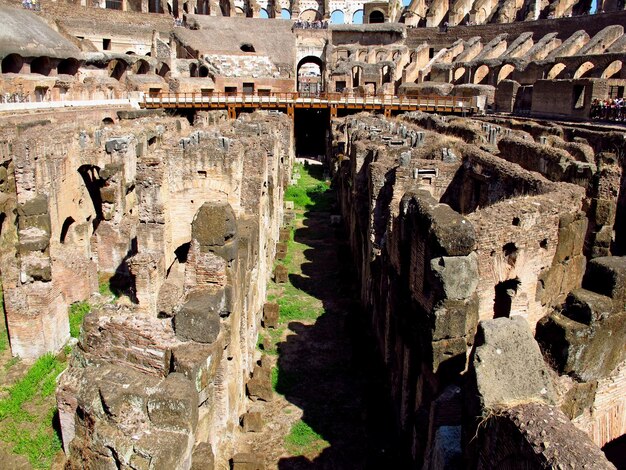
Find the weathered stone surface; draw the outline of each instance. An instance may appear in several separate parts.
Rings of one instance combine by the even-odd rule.
[[[470,364],[470,381],[466,392],[469,397],[474,396],[479,402],[479,409],[484,416],[491,410],[526,401],[539,401],[551,404],[555,402],[555,394],[548,370],[540,351],[525,320],[519,316],[511,318],[500,318],[479,322],[474,352]]]
[[[252,378],[248,381],[247,386],[248,394],[250,398],[266,401],[271,401],[273,397],[273,393],[271,379],[271,368],[257,365],[254,368]]]
[[[174,317],[174,327],[177,337],[183,340],[191,340],[203,343],[213,343],[217,338],[220,331],[220,317],[228,312],[226,301],[225,290],[221,288],[205,289],[193,291],[187,295],[187,299]]]
[[[452,300],[461,300],[470,297],[474,292],[478,283],[478,267],[476,253],[472,253],[467,256],[458,256],[450,257],[446,256],[433,259],[429,262],[435,278],[439,283],[445,298]]]
[[[587,268],[583,282],[583,287],[594,292],[610,297],[618,304],[617,308],[624,308],[624,302],[626,299],[626,257],[609,257],[598,257],[589,262]]]
[[[277,283],[284,283],[288,282],[288,270],[286,266],[279,264],[275,267],[274,272],[274,281]]]
[[[585,289],[575,289],[567,296],[564,310],[564,314],[569,318],[580,323],[588,325],[600,320],[611,313],[613,309],[613,304],[610,298],[590,291]]]
[[[236,216],[231,206],[226,202],[207,203],[202,204],[195,217],[193,223],[192,237],[200,244],[201,250],[204,251],[210,247],[223,246],[236,235],[237,229]]]
[[[48,213],[48,199],[44,194],[39,194],[20,205],[19,203],[17,207],[18,215],[21,217],[27,217],[41,215]]]
[[[192,457],[192,461],[191,470],[214,470],[215,466],[215,458],[213,450],[210,444],[204,442],[197,445],[193,452]]]
[[[244,432],[260,432],[264,425],[264,421],[261,412],[257,411],[249,411],[242,416],[241,420],[242,424],[242,428]]]
[[[275,328],[278,326],[279,316],[279,305],[274,302],[271,303],[269,302],[264,304],[263,311],[263,323],[266,328]]]
[[[231,465],[231,470],[265,470],[265,466],[262,459],[258,456],[254,454],[248,453],[238,453],[232,458]]]

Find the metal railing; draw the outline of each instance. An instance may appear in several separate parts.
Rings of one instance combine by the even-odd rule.
[[[268,93],[192,93],[162,93],[150,95],[144,95],[144,107],[200,107],[204,106],[215,107],[237,106],[242,107],[285,107],[289,106],[302,107],[324,106],[341,107],[415,108],[471,109],[474,105],[472,97],[427,95],[414,97],[389,95],[328,93],[313,94],[290,92]]]

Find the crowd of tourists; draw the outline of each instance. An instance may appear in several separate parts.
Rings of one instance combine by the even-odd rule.
[[[605,120],[620,121],[624,121],[626,118],[626,102],[624,98],[608,99],[601,100],[596,98],[592,101],[590,113],[591,119]]]
[[[23,8],[36,11],[40,11],[41,10],[41,6],[39,2],[39,0],[22,0],[22,4]]]
[[[322,21],[318,20],[312,21],[314,22],[305,21],[298,19],[293,23],[293,28],[306,29],[327,29],[329,24],[327,20]]]

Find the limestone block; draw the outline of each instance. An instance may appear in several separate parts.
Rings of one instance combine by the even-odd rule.
[[[199,209],[194,218],[192,225],[192,238],[198,241],[201,251],[205,252],[211,247],[216,247],[223,246],[236,235],[237,230],[236,219],[233,209],[227,202],[220,202],[210,203],[206,202]]]
[[[273,397],[273,393],[271,381],[271,368],[255,365],[252,378],[247,382],[247,389],[249,397],[254,400],[258,399],[265,401],[271,401]]]
[[[573,419],[583,413],[583,412],[592,408],[596,394],[598,382],[594,380],[594,381],[583,383],[574,382],[572,386],[568,391],[561,405],[561,410],[569,419]]]
[[[191,292],[187,295],[187,299],[175,315],[174,320],[174,327],[177,337],[184,341],[190,340],[202,343],[213,343],[217,338],[220,331],[220,317],[228,314],[229,312],[224,288],[219,287],[205,288]]]
[[[470,297],[474,292],[478,283],[478,265],[476,253],[472,252],[467,256],[458,256],[450,257],[446,256],[435,258],[430,261],[430,266],[439,289],[443,291],[444,298],[452,300],[461,300]]]
[[[478,321],[478,300],[476,296],[472,296],[469,300],[458,301],[446,300],[437,304],[434,310],[434,322],[432,332],[432,340],[438,340],[454,337],[464,337],[466,336],[473,337]]]
[[[279,305],[276,303],[268,303],[270,302],[264,304],[263,311],[263,323],[266,328],[275,328],[278,326],[279,316]]]
[[[17,205],[18,216],[22,217],[26,217],[47,214],[48,212],[48,200],[47,196],[39,194],[25,202]]]
[[[617,304],[617,308],[623,309],[626,298],[626,257],[607,257],[596,258],[590,261],[587,266],[587,270],[583,282],[583,287],[587,289],[612,298]]]
[[[192,461],[191,470],[214,470],[215,466],[215,457],[210,443],[202,442],[196,446],[193,452],[192,457]]]
[[[567,317],[575,321],[589,325],[596,322],[609,315],[613,308],[612,300],[610,298],[585,289],[574,289],[567,297],[564,312]]]
[[[105,142],[105,149],[106,153],[110,154],[114,152],[121,151],[125,151],[128,147],[131,137],[120,137],[118,138],[109,139],[109,140]]]
[[[291,236],[291,230],[288,228],[281,228],[279,231],[279,242],[287,242],[290,240]]]
[[[280,264],[275,267],[274,272],[274,281],[277,283],[284,283],[288,282],[288,270],[286,266]]]
[[[555,394],[546,363],[527,323],[521,316],[511,318],[499,318],[479,322],[475,348],[470,364],[470,385],[467,391],[468,395],[478,398],[482,413],[515,403],[534,400],[552,404],[555,400]]]
[[[261,432],[264,425],[264,421],[262,417],[262,413],[258,411],[249,411],[243,415],[241,419],[243,431],[246,432]]]
[[[232,459],[231,470],[265,470],[265,466],[262,459],[258,456],[254,454],[246,453],[237,453]]]
[[[176,373],[170,373],[160,385],[158,389],[154,390],[147,400],[147,410],[150,421],[156,426],[174,431],[187,432],[192,432],[195,428],[198,421],[198,395],[194,389],[194,384],[183,375]]]
[[[205,401],[208,396],[207,387],[214,381],[218,367],[223,355],[224,347],[224,342],[219,336],[217,341],[210,345],[192,342],[182,344],[172,349],[172,357],[171,366],[173,371],[181,373],[191,381],[200,395],[199,399],[201,403]]]

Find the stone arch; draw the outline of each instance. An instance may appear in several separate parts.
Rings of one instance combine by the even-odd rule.
[[[312,68],[315,69],[315,65],[319,71],[319,89],[316,91],[323,91],[324,87],[324,63],[322,59],[316,56],[311,55],[303,57],[299,62],[297,66],[296,73],[298,79],[297,90],[300,91],[301,89],[301,84],[302,70],[303,66],[311,64],[308,68]]]
[[[547,75],[546,78],[550,80],[555,79],[561,74],[566,67],[566,65],[562,63],[557,63],[549,70]]]
[[[498,73],[497,79],[497,83],[509,77],[515,69],[514,65],[508,64],[504,64],[500,69]]]
[[[621,75],[622,68],[623,64],[621,60],[615,60],[608,65],[601,74],[601,78],[605,79],[612,78],[619,78],[615,75]]]
[[[270,17],[268,10],[264,8],[261,8],[259,11],[259,18],[264,19],[269,19]]]
[[[127,63],[121,60],[116,59],[109,62],[110,77],[115,79],[119,81],[123,78],[126,72],[128,67]]]
[[[245,11],[240,7],[235,7],[235,16],[240,17],[245,17],[246,15]]]
[[[371,24],[375,24],[384,23],[385,21],[385,16],[383,12],[377,9],[375,9],[370,13],[368,21]]]
[[[287,19],[287,20],[291,19],[291,14],[290,10],[284,8],[282,9],[281,10],[281,19]]]
[[[484,64],[480,66],[479,66],[474,73],[474,76],[473,83],[476,84],[486,83],[490,70],[488,66]]]
[[[575,72],[573,77],[574,79],[586,77],[594,67],[593,63],[589,61],[587,61],[580,65]]]
[[[97,218],[94,221],[94,230],[100,222],[103,218],[103,203],[100,191],[102,184],[99,174],[100,168],[93,165],[83,165],[78,168],[79,173],[83,179],[87,190],[90,196],[94,209]]]
[[[198,77],[198,65],[195,63],[191,63],[189,67],[190,78],[191,77]]]
[[[363,19],[364,13],[363,9],[359,9],[354,12],[352,16],[352,24],[363,24]]]
[[[140,75],[149,73],[151,70],[150,64],[146,61],[142,59],[140,59],[133,65],[132,69],[134,73]]]
[[[68,58],[60,61],[57,67],[58,74],[74,75],[78,72],[79,66],[79,61],[73,58]]]
[[[308,22],[318,21],[322,19],[320,12],[316,10],[312,9],[307,9],[302,12],[301,13],[299,17],[302,21],[310,21]]]
[[[358,56],[358,60],[365,63],[368,63],[369,53],[367,50],[363,50],[359,52]]]
[[[1,68],[2,73],[20,73],[22,69],[24,63],[23,59],[20,55],[16,54],[10,54],[2,59]]]
[[[68,235],[70,229],[75,222],[74,218],[70,216],[71,217],[67,217],[63,223],[60,235],[60,240],[59,240],[61,244],[64,244],[67,239],[67,235]]]
[[[164,78],[166,78],[170,73],[170,68],[166,63],[162,63],[161,62],[160,67],[158,70],[158,75]]]
[[[345,20],[345,16],[343,11],[338,9],[332,12],[330,18],[330,23],[333,24],[344,24]]]
[[[387,58],[388,52],[384,50],[380,50],[376,52],[376,61],[378,62],[385,61]]]
[[[227,17],[231,16],[230,2],[227,0],[220,0],[219,4],[222,15],[222,16]]]
[[[381,84],[390,83],[391,81],[391,67],[388,65],[383,65],[381,68]]]
[[[466,71],[464,67],[459,67],[455,69],[454,69],[452,78],[454,84],[462,83],[465,72]]]
[[[36,57],[31,63],[31,73],[42,74],[40,75],[48,76],[51,71],[51,60],[47,57]]]
[[[208,77],[209,73],[208,67],[204,65],[201,65],[199,69],[198,76],[202,78]]]

